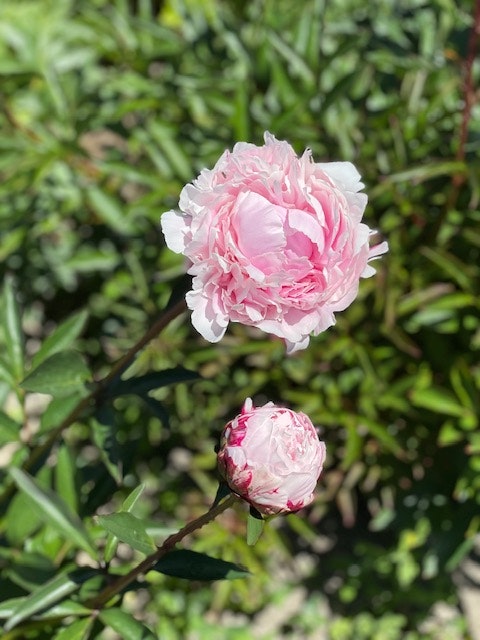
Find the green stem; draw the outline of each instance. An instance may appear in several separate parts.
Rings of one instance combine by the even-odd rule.
[[[51,431],[43,443],[35,447],[26,461],[22,465],[23,470],[28,471],[44,456],[49,452],[52,446],[62,433],[82,416],[86,410],[93,406],[111,382],[130,366],[138,352],[155,337],[176,317],[187,308],[183,299],[164,311],[147,331],[112,368],[104,378],[95,383],[95,387],[91,393],[80,401],[58,427]],[[9,483],[0,497],[0,503],[10,498],[15,490],[15,484]]]
[[[141,575],[146,573],[153,568],[160,558],[170,551],[185,537],[194,531],[202,527],[214,519],[233,504],[238,497],[231,493],[226,499],[213,506],[204,514],[186,525],[176,533],[169,536],[157,550],[146,558],[136,567],[126,574],[118,577],[115,581],[104,589],[95,597],[84,604],[86,606],[96,610],[100,609],[124,589]]]

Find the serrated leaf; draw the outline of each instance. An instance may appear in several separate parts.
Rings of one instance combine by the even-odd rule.
[[[171,384],[175,384],[200,378],[198,373],[177,366],[176,368],[150,373],[137,377],[129,378],[125,380],[118,380],[107,389],[107,394],[111,397],[116,397],[122,395],[134,394],[142,396],[151,391]]]
[[[12,279],[8,276],[5,280],[3,296],[3,318],[4,334],[9,364],[9,368],[16,380],[22,379],[24,368],[24,342],[22,329],[20,312]]]
[[[56,353],[45,360],[26,377],[20,384],[25,389],[29,391],[48,394],[58,398],[62,398],[81,393],[86,393],[85,386],[85,382],[91,379],[91,374],[82,357],[78,352],[70,350]]]
[[[86,617],[73,622],[69,622],[66,626],[59,630],[53,638],[53,640],[87,640],[94,623],[94,619],[91,617]]]
[[[0,443],[3,444],[9,442],[14,442],[18,441],[20,432],[22,425],[19,424],[2,411],[0,411]]]
[[[251,508],[248,516],[247,523],[247,544],[251,546],[255,545],[259,538],[263,530],[265,523],[264,519],[262,518],[260,514]]]
[[[27,618],[38,612],[51,606],[79,589],[80,585],[94,572],[92,569],[79,569],[72,571],[63,573],[55,577],[34,591],[23,599],[14,610],[11,616],[5,625],[5,630],[8,631]]]
[[[98,516],[98,521],[107,531],[115,536],[121,541],[129,545],[133,548],[147,555],[155,551],[156,547],[151,537],[147,534],[145,526],[143,522],[128,512],[119,512],[113,514],[102,516]]]
[[[155,640],[156,636],[143,624],[135,619],[133,615],[119,608],[110,608],[100,612],[99,617],[103,624],[110,627],[122,637],[122,640]]]
[[[61,532],[69,542],[83,549],[94,558],[96,557],[96,552],[84,527],[83,523],[80,519],[77,514],[71,512],[63,501],[55,494],[52,491],[42,488],[34,478],[19,468],[11,468],[10,473],[18,487],[37,507],[43,521],[53,526],[56,530]]]
[[[238,565],[200,553],[189,550],[175,550],[165,555],[154,565],[153,569],[163,574],[175,577],[192,580],[210,581],[214,580],[243,578],[249,575],[249,572],[244,568]]]
[[[37,367],[42,362],[55,353],[66,350],[70,347],[76,338],[80,335],[82,331],[88,316],[88,311],[81,311],[60,324],[44,341],[32,360],[33,367]]]

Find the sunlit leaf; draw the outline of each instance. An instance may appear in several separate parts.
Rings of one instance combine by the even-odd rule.
[[[67,350],[81,333],[88,316],[88,311],[81,311],[59,325],[44,341],[32,360],[33,367],[37,367],[42,362],[55,353],[62,351]]]
[[[28,391],[49,394],[55,397],[65,397],[84,392],[86,394],[85,383],[91,379],[91,374],[82,357],[77,351],[64,351],[56,353],[45,360],[36,368],[21,382],[21,386]]]
[[[14,609],[11,616],[5,625],[5,630],[9,630],[13,628],[22,621],[36,613],[53,605],[79,589],[80,585],[95,571],[91,569],[77,569],[69,572],[65,572],[58,575],[34,591],[22,600]]]
[[[55,494],[51,491],[40,486],[36,480],[25,472],[18,468],[11,468],[10,473],[19,488],[35,504],[42,519],[64,535],[67,540],[73,544],[83,549],[93,557],[96,557],[96,552],[91,542],[87,532],[80,518],[68,508],[66,504]]]
[[[119,608],[111,608],[100,611],[99,618],[104,624],[120,634],[123,640],[155,640],[156,636],[143,624],[134,618],[133,615]]]
[[[133,548],[147,555],[153,552],[156,547],[151,537],[147,533],[143,521],[128,512],[119,512],[110,515],[98,516],[98,521],[104,529],[115,536],[121,541],[129,545]]]
[[[52,640],[87,640],[90,636],[90,632],[94,623],[94,617],[84,617],[84,618],[70,622],[56,633]]]
[[[141,484],[133,490],[127,497],[122,504],[121,511],[130,512],[132,511],[136,503],[145,489],[145,484]],[[109,532],[105,545],[104,554],[105,562],[109,563],[114,556],[118,545],[118,537]],[[148,532],[146,526],[146,531]]]
[[[264,519],[258,511],[251,507],[249,513],[247,521],[247,544],[251,546],[255,545],[259,538],[263,530],[265,523]]]
[[[24,342],[21,321],[20,311],[16,296],[16,292],[11,278],[7,277],[4,283],[2,316],[3,320],[2,324],[4,328],[5,336],[5,340],[10,369],[15,379],[19,380],[23,377],[24,363]]]

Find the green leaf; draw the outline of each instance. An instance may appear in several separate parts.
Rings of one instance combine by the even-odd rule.
[[[81,400],[83,396],[83,393],[79,393],[63,398],[53,398],[46,409],[41,418],[40,425],[40,432],[44,433],[56,428],[66,419]]]
[[[6,346],[10,368],[16,380],[20,380],[23,376],[24,368],[24,345],[23,334],[21,324],[21,317],[19,307],[16,298],[16,294],[12,279],[8,277],[5,279],[3,301],[3,322]]]
[[[126,216],[125,211],[117,200],[109,194],[96,187],[92,186],[87,189],[87,200],[89,204],[100,219],[115,231],[122,234],[128,235],[132,233],[132,227],[131,223]]]
[[[72,622],[68,622],[66,626],[62,627],[53,638],[53,640],[87,640],[94,623],[94,619],[91,617],[86,617]]]
[[[175,577],[192,580],[210,581],[214,580],[244,578],[250,574],[245,568],[235,564],[211,557],[207,555],[189,550],[176,550],[167,554],[163,557],[154,565],[153,569],[163,574]]]
[[[167,159],[172,169],[175,173],[182,181],[187,182],[192,179],[192,169],[189,158],[179,143],[175,139],[175,135],[171,128],[156,121],[151,121],[148,127],[150,132]]]
[[[82,331],[88,316],[88,311],[81,311],[60,324],[44,341],[42,345],[31,361],[34,368],[42,362],[52,355],[69,348]]]
[[[17,598],[12,598],[4,601],[0,603],[0,619],[9,619],[13,614],[20,606],[26,599],[26,597],[15,597]]]
[[[389,433],[386,426],[378,423],[363,416],[357,416],[356,421],[358,425],[365,428],[371,435],[375,437],[384,448],[400,458],[404,456],[404,452],[395,437]]]
[[[10,630],[22,621],[38,612],[51,606],[79,589],[80,585],[94,572],[92,569],[79,569],[71,572],[65,572],[55,577],[34,591],[22,600],[13,611],[11,616],[5,626],[6,631]]]
[[[122,509],[120,510],[127,512],[131,512],[144,490],[146,484],[142,483],[131,492],[127,497],[122,504]]]
[[[120,635],[123,640],[155,640],[156,636],[143,624],[135,619],[131,614],[119,608],[110,608],[100,612],[99,617],[103,624],[110,627]]]
[[[10,388],[14,388],[16,386],[16,382],[11,370],[7,363],[0,357],[0,380],[6,383]]]
[[[72,512],[76,513],[78,510],[78,498],[76,485],[75,481],[76,469],[75,459],[71,451],[66,444],[62,444],[59,448],[57,454],[57,463],[55,467],[55,471],[56,489],[58,494]]]
[[[122,503],[121,512],[131,512],[142,493],[145,488],[145,484],[141,484],[133,490]],[[109,532],[106,542],[104,552],[104,558],[106,563],[110,562],[114,556],[118,545],[118,537]]]
[[[89,370],[85,364],[81,355],[75,351],[63,351],[52,355],[44,361],[36,368],[21,382],[21,386],[28,391],[49,394],[55,397],[62,398],[81,393],[86,393],[85,388],[85,382],[91,379],[91,375]]]
[[[410,398],[414,405],[433,411],[433,412],[457,417],[465,417],[472,414],[470,409],[461,405],[458,401],[447,389],[432,388],[426,389],[415,389],[410,393]]]
[[[47,611],[38,613],[35,618],[47,619],[50,618],[64,618],[68,616],[83,616],[88,615],[92,611],[75,600],[63,600],[49,608]],[[84,581],[80,585],[80,590],[90,579],[88,572]],[[78,598],[77,592],[73,597]]]
[[[129,378],[125,380],[118,380],[106,391],[110,397],[130,394],[143,395],[152,390],[160,388],[168,385],[200,378],[199,374],[181,367],[157,372],[153,372],[137,377]]]
[[[226,497],[232,492],[229,486],[225,481],[221,481],[219,484],[215,498],[212,505],[212,508],[218,504]]]
[[[263,530],[265,522],[261,515],[255,510],[252,507],[248,516],[247,523],[247,544],[251,546],[255,545],[259,538]]]
[[[55,576],[58,570],[50,559],[39,553],[31,552],[24,552],[22,553],[17,553],[13,561],[3,571],[3,575],[26,591],[32,591]]]
[[[121,541],[128,544],[133,548],[147,555],[155,551],[156,547],[151,537],[147,534],[145,526],[143,522],[128,512],[120,512],[112,514],[97,517],[98,521],[107,531],[115,536]]]
[[[18,441],[20,432],[22,425],[19,424],[2,411],[0,411],[0,443],[3,444],[9,442],[14,442]]]
[[[96,552],[92,544],[81,520],[76,514],[71,512],[63,501],[55,494],[51,491],[41,487],[34,478],[19,468],[11,468],[10,473],[18,487],[38,508],[43,521],[51,525],[57,530],[61,532],[69,542],[83,549],[94,558],[96,557]]]
[[[93,440],[101,453],[102,459],[111,475],[117,484],[121,484],[123,477],[122,459],[120,455],[118,441],[116,435],[115,413],[111,406],[105,405],[89,421],[92,431]]]

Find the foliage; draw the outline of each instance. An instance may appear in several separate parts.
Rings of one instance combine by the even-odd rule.
[[[262,637],[309,637],[322,621],[333,639],[368,638],[423,640],[435,637],[420,624],[436,601],[458,604],[449,576],[470,549],[480,526],[479,346],[479,108],[475,105],[465,146],[460,142],[464,73],[472,4],[449,0],[361,1],[217,0],[136,0],[4,0],[0,7],[0,266],[3,283],[0,340],[0,429],[2,490],[0,608],[5,638],[100,638],[108,627],[124,638],[261,637],[261,612],[271,607],[279,623]],[[218,346],[207,345],[186,323],[176,319],[142,351],[133,364],[97,392],[93,414],[87,399],[97,384],[167,305],[172,289],[184,287],[182,261],[165,249],[159,226],[159,214],[176,205],[181,187],[237,140],[260,142],[265,128],[300,151],[310,145],[316,159],[355,161],[365,179],[370,220],[389,241],[390,253],[379,263],[377,277],[362,283],[359,298],[331,330],[313,340],[308,351],[286,359],[283,344],[236,324]],[[320,427],[330,455],[315,506],[301,517],[289,516],[268,524],[254,548],[246,540],[247,513],[236,507],[189,539],[185,552],[203,554],[249,570],[247,578],[207,584],[150,571],[147,598],[140,582],[97,616],[87,606],[105,586],[106,569],[121,575],[184,523],[204,512],[216,493],[215,446],[222,425],[236,413],[246,396],[286,403],[308,414]],[[305,603],[286,620],[280,615],[300,585]],[[468,637],[459,613],[451,638]],[[61,438],[59,427],[81,406]]]

